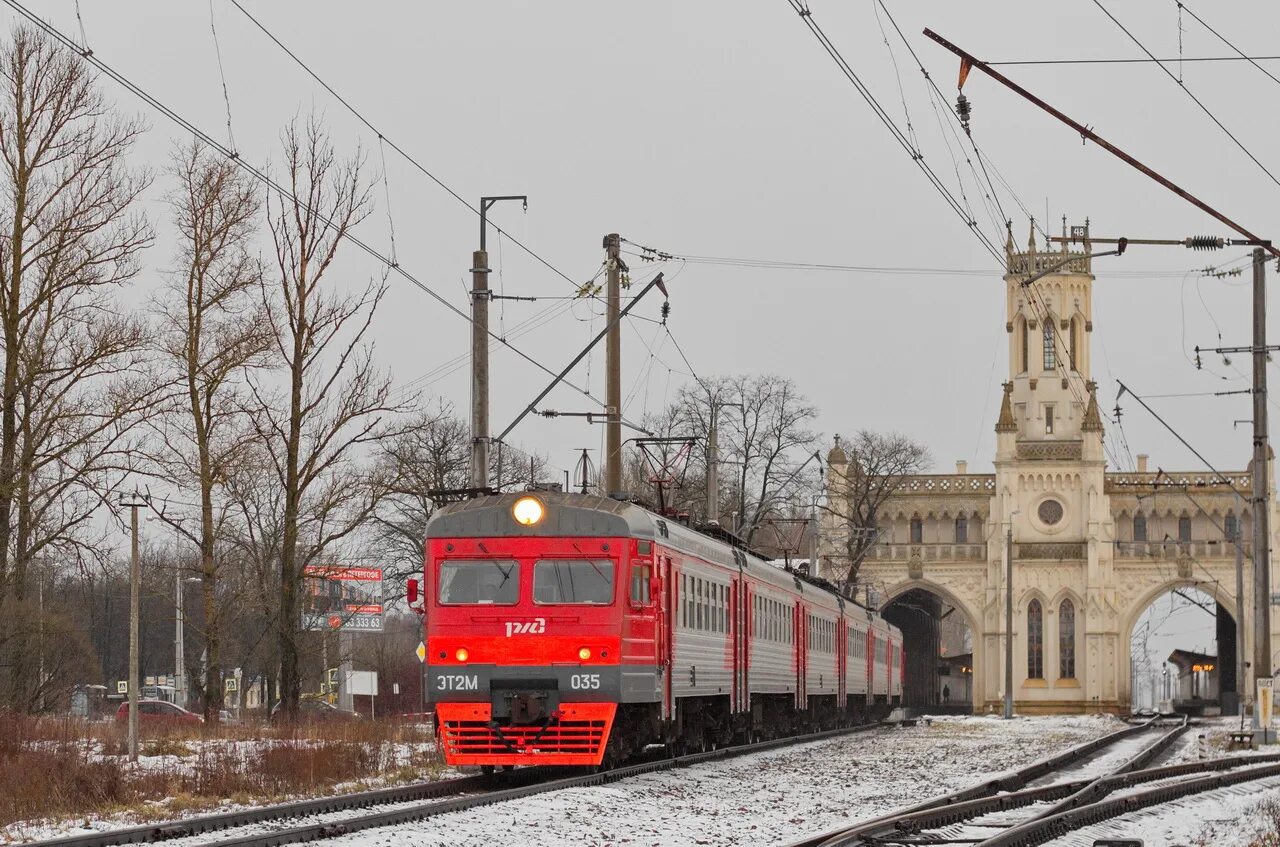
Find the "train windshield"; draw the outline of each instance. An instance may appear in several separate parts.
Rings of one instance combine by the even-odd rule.
[[[439,588],[439,603],[449,605],[513,605],[517,603],[519,591],[519,564],[514,561],[485,559],[470,560],[451,560],[443,562],[440,567]]]
[[[607,560],[540,560],[534,564],[533,600],[539,604],[578,604],[607,605],[612,603],[614,598],[614,562]]]

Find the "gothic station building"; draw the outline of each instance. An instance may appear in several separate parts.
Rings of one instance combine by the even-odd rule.
[[[1154,601],[1172,590],[1193,587],[1215,599],[1217,654],[1224,711],[1234,710],[1237,666],[1235,545],[1228,538],[1239,524],[1243,541],[1246,622],[1252,622],[1252,521],[1249,506],[1252,467],[1218,476],[1208,471],[1169,471],[1153,467],[1139,454],[1133,473],[1109,468],[1091,363],[1093,277],[1087,226],[1073,228],[1073,243],[1038,249],[1033,235],[1024,253],[1008,238],[1005,283],[1008,372],[995,424],[996,448],[993,474],[972,474],[958,461],[955,473],[909,476],[880,510],[876,523],[882,535],[858,573],[859,596],[905,630],[907,641],[908,705],[926,708],[940,704],[940,629],[957,617],[968,627],[972,645],[970,703],[973,712],[1000,711],[1004,693],[1006,554],[1010,534],[1013,569],[1013,687],[1016,710],[1023,713],[1127,712],[1135,682],[1141,687],[1155,667],[1143,659],[1141,637],[1131,649],[1136,624]],[[829,514],[822,529],[821,569],[826,576],[839,580],[846,568],[843,524]],[[828,455],[827,495],[837,513],[845,485],[859,471],[838,442]],[[1245,658],[1252,657],[1252,632],[1244,632]],[[1277,526],[1273,496],[1271,530]]]

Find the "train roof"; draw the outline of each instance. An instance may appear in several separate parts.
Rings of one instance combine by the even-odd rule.
[[[840,603],[862,608],[861,604],[840,594],[830,582],[779,568],[757,553],[650,511],[639,504],[594,495],[551,491],[535,491],[481,496],[441,507],[429,520],[426,529],[428,538],[573,536],[594,537],[631,537],[663,543],[711,562],[732,568],[743,568],[757,578],[781,588],[829,594]],[[511,509],[516,501],[525,496],[534,496],[546,506],[545,518],[534,526],[523,526],[513,519]]]

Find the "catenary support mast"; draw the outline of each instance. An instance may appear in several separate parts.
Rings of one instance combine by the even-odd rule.
[[[606,251],[607,277],[607,319],[609,330],[606,342],[607,383],[606,400],[606,444],[605,467],[606,475],[604,496],[609,497],[620,493],[622,488],[621,405],[621,328],[619,319],[621,294],[620,287],[620,236],[616,233],[605,235],[604,244]]]

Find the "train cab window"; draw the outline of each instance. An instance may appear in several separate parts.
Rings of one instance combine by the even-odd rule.
[[[533,598],[536,604],[562,604],[607,605],[614,601],[614,562],[607,560],[571,560],[539,560],[534,565],[534,577]]]
[[[694,618],[694,597],[692,589],[693,579],[685,573],[682,577],[683,584],[682,587],[684,616],[683,626],[687,629],[692,627]]]
[[[513,605],[518,601],[519,585],[519,566],[516,561],[487,560],[447,560],[441,563],[439,581],[439,602],[444,605]]]
[[[651,566],[647,564],[633,564],[631,568],[631,578],[630,595],[632,603],[636,605],[648,605],[651,601]]]

